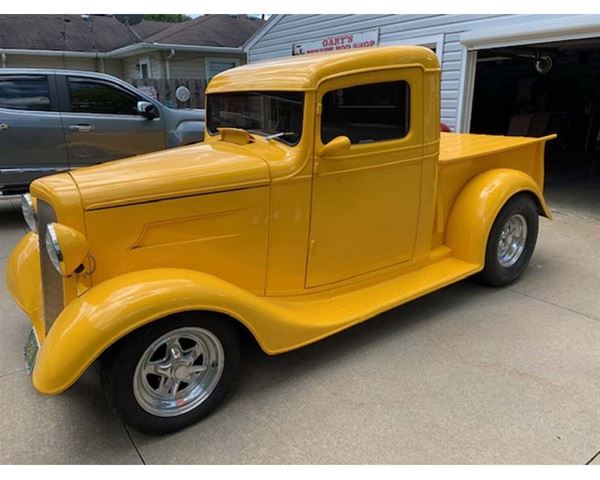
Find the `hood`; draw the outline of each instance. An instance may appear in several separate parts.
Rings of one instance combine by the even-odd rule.
[[[270,179],[269,169],[265,161],[249,147],[218,142],[220,143],[203,144],[171,149],[71,171],[70,174],[78,187],[84,209],[88,210],[132,204],[233,189],[246,188],[268,184]]]
[[[205,121],[206,117],[206,109],[175,109],[167,107],[169,110],[169,114],[174,120],[178,122],[185,121]]]

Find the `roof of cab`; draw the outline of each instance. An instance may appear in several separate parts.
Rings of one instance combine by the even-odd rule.
[[[391,46],[350,50],[288,57],[272,61],[254,63],[228,70],[217,75],[212,79],[206,90],[206,94],[233,91],[255,91],[259,90],[296,91],[314,90],[322,80],[331,75],[340,73],[367,69],[415,65],[429,71],[437,71],[440,67],[436,54],[428,48],[415,46]]]

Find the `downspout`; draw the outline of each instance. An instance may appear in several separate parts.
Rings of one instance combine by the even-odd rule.
[[[6,68],[7,66],[7,57],[6,53],[1,53],[0,58],[1,58],[2,68]]]
[[[171,49],[169,54],[165,57],[165,61],[166,79],[170,81],[171,76],[170,75],[170,59],[174,57],[175,53],[175,49]]]

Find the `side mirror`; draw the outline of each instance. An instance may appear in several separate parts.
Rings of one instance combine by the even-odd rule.
[[[147,101],[138,101],[137,104],[136,109],[139,114],[143,116],[149,120],[151,120],[157,116],[156,106],[152,103]]]
[[[351,140],[346,136],[338,136],[333,139],[321,148],[318,156],[323,157],[339,155],[349,150],[351,146]]]

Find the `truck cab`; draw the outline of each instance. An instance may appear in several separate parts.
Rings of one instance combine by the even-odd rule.
[[[7,283],[14,298],[33,322],[28,359],[35,389],[46,394],[58,394],[73,384],[91,363],[101,359],[103,385],[117,412],[138,429],[153,433],[172,432],[204,417],[215,407],[232,383],[240,362],[238,331],[245,330],[267,354],[282,353],[312,343],[432,291],[474,275],[486,285],[501,286],[517,280],[527,266],[536,243],[539,215],[551,218],[542,193],[544,143],[554,137],[534,138],[440,133],[440,70],[437,56],[428,48],[403,46],[365,49],[247,65],[218,74],[207,87],[206,142],[46,177],[33,182],[30,195],[23,198],[23,211],[32,231],[17,245],[8,262]]]
[[[398,64],[400,56],[390,54],[390,50],[358,51],[339,56],[318,55],[272,63],[268,74],[260,64],[246,66],[214,79],[207,90],[208,126],[207,142],[220,141],[219,128],[244,128],[251,134],[263,127],[264,135],[284,133],[274,140],[286,151],[285,162],[274,158],[269,165],[272,174],[271,194],[273,209],[271,235],[294,231],[297,243],[309,238],[308,251],[275,243],[270,253],[266,291],[273,294],[299,293],[304,289],[329,285],[393,266],[421,259],[431,249],[424,237],[417,239],[418,232],[432,232],[437,158],[439,146],[439,65],[436,55],[428,49],[413,47],[402,51],[402,65]],[[293,188],[297,204],[292,208],[278,201],[278,197],[288,197]],[[294,217],[297,207],[307,212],[302,221]],[[273,91],[274,84],[285,90],[287,99]],[[236,110],[239,104],[248,105],[241,116]],[[290,267],[298,269],[295,278],[290,277]],[[400,221],[390,222],[390,213]],[[377,70],[369,68],[370,62],[377,66]]]

